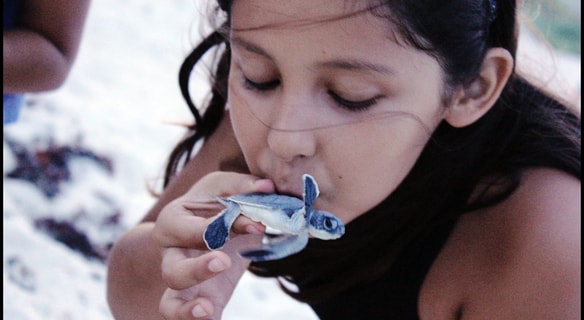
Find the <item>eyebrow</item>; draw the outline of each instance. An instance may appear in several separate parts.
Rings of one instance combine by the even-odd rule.
[[[231,38],[231,43],[235,45],[237,45],[248,51],[262,56],[271,60],[274,60],[267,52],[260,47],[241,38],[236,36],[235,36]]]
[[[384,65],[369,62],[356,59],[337,59],[320,63],[319,66],[326,68],[331,68],[348,70],[355,71],[371,71],[376,73],[385,74],[396,74],[395,70],[392,69]]]
[[[341,58],[328,61],[317,63],[317,68],[334,69],[339,69],[363,72],[372,72],[392,75],[396,74],[395,70],[384,65],[351,58]],[[273,61],[274,61],[273,57],[260,47],[243,39],[240,37],[232,37],[231,43],[239,46],[248,51],[259,55]]]

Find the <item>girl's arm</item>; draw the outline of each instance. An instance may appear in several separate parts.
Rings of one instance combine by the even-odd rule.
[[[216,131],[208,140],[196,155],[167,187],[153,207],[144,218],[142,222],[127,232],[117,240],[108,257],[107,298],[112,313],[116,319],[161,319],[158,309],[162,294],[167,287],[161,277],[161,254],[160,249],[155,243],[152,237],[152,232],[160,211],[171,201],[187,192],[192,185],[209,172],[221,170],[236,170],[241,171],[246,169],[233,164],[242,163],[235,160],[241,159],[241,153],[232,132],[228,115],[226,115]]]

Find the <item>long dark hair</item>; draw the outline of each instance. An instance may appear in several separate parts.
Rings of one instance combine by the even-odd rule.
[[[250,270],[262,276],[279,276],[297,285],[298,292],[282,287],[293,297],[312,304],[317,303],[359,283],[375,280],[390,268],[404,247],[431,226],[448,219],[455,219],[463,213],[495,204],[507,198],[519,185],[523,170],[534,167],[548,167],[564,171],[579,179],[581,174],[581,132],[580,115],[561,102],[514,73],[498,101],[487,114],[473,124],[463,128],[454,128],[443,122],[438,126],[414,167],[395,192],[376,207],[348,224],[345,237],[334,241],[311,239],[306,249],[300,253],[281,260],[252,264]],[[407,43],[435,57],[443,68],[448,86],[465,85],[475,80],[487,49],[494,47],[506,48],[515,58],[517,43],[517,1],[473,0],[371,0],[368,12],[387,19],[397,27],[400,34]],[[218,1],[227,22],[202,41],[185,60],[180,73],[180,82],[183,93],[196,121],[184,140],[180,142],[170,156],[165,178],[170,179],[179,168],[180,159],[187,161],[197,140],[211,135],[223,116],[227,94],[230,49],[223,28],[228,27],[231,1]],[[189,72],[208,50],[221,44],[225,46],[215,66],[211,99],[202,117],[187,93]]]

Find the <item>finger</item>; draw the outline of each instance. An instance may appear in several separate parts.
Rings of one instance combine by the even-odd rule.
[[[232,226],[232,232],[239,234],[264,234],[266,229],[265,225],[259,222],[254,221],[246,216],[240,215],[235,221]]]
[[[214,315],[215,308],[211,302],[205,299],[196,299],[195,302],[194,306],[190,309],[191,315],[196,319],[209,319],[210,317],[215,316],[214,318],[216,319],[220,319],[220,315]]]
[[[163,295],[159,307],[159,312],[163,317],[165,319],[220,319],[221,317],[219,310],[222,310],[220,308],[216,308],[209,299],[202,297],[196,298],[192,300],[190,299],[185,299],[181,293],[172,289],[168,289]]]
[[[202,250],[207,249],[202,236],[207,226],[213,219],[204,218],[187,214],[179,214],[169,211],[178,211],[183,210],[181,206],[170,202],[162,211],[155,224],[153,231],[153,238],[159,247],[163,248],[174,247],[188,247]]]
[[[229,196],[234,194],[255,193],[253,192],[267,193],[271,193],[275,192],[275,187],[273,182],[268,179],[262,179],[252,175],[227,172],[213,172],[205,177],[198,185],[191,188],[188,194],[190,198],[200,198],[202,194],[196,194],[204,187],[205,191],[213,193],[219,196]],[[243,234],[247,233],[258,234],[263,234],[265,231],[265,226],[246,217],[240,216],[235,222],[232,229],[235,233]],[[189,210],[194,208],[189,206]],[[186,206],[190,205],[185,203]]]
[[[206,176],[198,183],[190,189],[188,193],[173,201],[163,208],[157,220],[154,232],[155,241],[162,247],[170,247],[174,246],[189,247],[200,249],[206,249],[202,236],[207,226],[213,219],[201,220],[196,216],[203,217],[215,216],[223,207],[210,194],[226,194],[256,192],[274,192],[274,186],[272,180],[260,179],[251,175],[221,172],[215,172]],[[247,219],[239,219],[234,226],[234,231],[238,233],[263,233],[265,229],[262,225]]]
[[[203,235],[207,227],[216,217],[208,218],[203,218],[195,216],[181,215],[177,216],[167,215],[161,215],[154,226],[153,237],[158,246],[163,248],[178,247],[190,248],[204,250],[208,249],[204,240]],[[264,234],[266,229],[264,225],[242,215],[237,218],[232,227],[232,231],[237,234]],[[173,210],[173,207],[169,207],[164,210]]]
[[[272,181],[267,179],[263,179],[253,175],[230,172],[221,172],[212,172],[204,177],[187,192],[186,196],[192,196],[204,194],[215,196],[227,196],[235,194],[250,193],[255,192],[270,193],[275,191],[275,187]]]
[[[191,257],[186,252],[191,250],[175,248],[169,248],[164,251],[161,268],[162,278],[169,288],[177,290],[185,289],[199,284],[230,268],[232,264],[230,257],[222,251],[213,251],[200,255]]]

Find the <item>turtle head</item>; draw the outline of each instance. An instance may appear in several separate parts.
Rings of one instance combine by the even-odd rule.
[[[343,222],[339,218],[328,212],[324,211],[316,210],[312,210],[307,216],[307,225],[309,233],[315,237],[320,239],[327,240],[337,239],[341,237],[345,232],[345,228]]]

